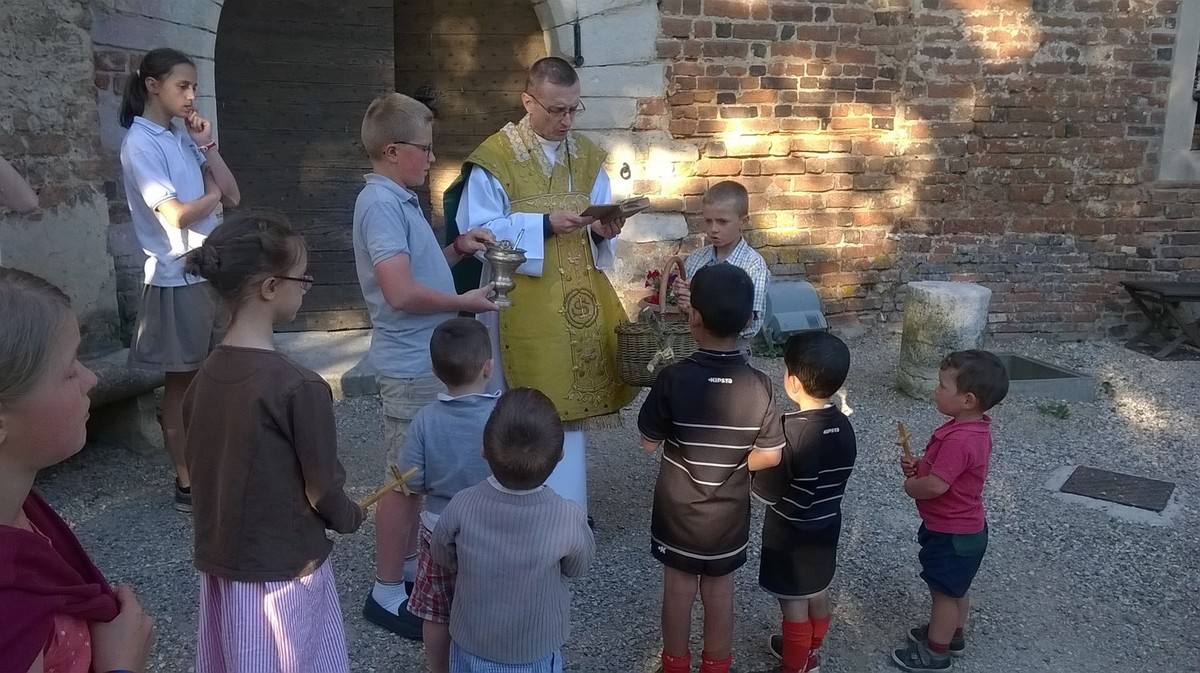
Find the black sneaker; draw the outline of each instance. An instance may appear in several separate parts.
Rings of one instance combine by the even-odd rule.
[[[174,507],[177,511],[185,513],[191,513],[193,509],[191,488],[181,486],[177,477],[175,483]]]
[[[961,630],[956,630],[955,634],[952,638],[949,644],[948,649],[949,654],[956,657],[962,656],[965,651],[965,636]],[[908,633],[908,639],[910,642],[923,643],[928,643],[928,624],[922,626],[913,628]]]
[[[363,609],[363,617],[369,622],[406,639],[417,641],[423,641],[423,621],[408,611],[408,599],[401,603],[398,614],[391,613],[378,603],[369,591]]]
[[[783,655],[783,643],[781,635],[772,635],[769,637],[768,648],[772,655],[778,660],[782,661]],[[813,650],[810,654],[806,668],[804,670],[805,673],[819,673],[820,669],[820,659],[817,653]]]
[[[908,642],[906,648],[894,650],[891,656],[893,663],[902,670],[912,673],[922,673],[936,671],[946,671],[951,669],[952,665],[951,657],[947,654],[938,654],[931,651],[924,642]]]

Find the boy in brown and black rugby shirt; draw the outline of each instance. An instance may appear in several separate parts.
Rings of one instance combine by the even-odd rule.
[[[754,287],[745,270],[726,264],[703,267],[692,279],[690,325],[701,350],[661,372],[640,411],[639,424],[643,446],[649,451],[665,446],[653,500],[651,553],[664,564],[662,672],[681,673],[690,671],[689,639],[692,607],[699,584],[705,619],[701,673],[728,673],[732,660],[733,604],[733,572],[746,562],[750,520],[750,471],[777,465],[784,445],[781,422],[776,411],[769,377],[750,366],[737,346],[737,337],[751,319]]]

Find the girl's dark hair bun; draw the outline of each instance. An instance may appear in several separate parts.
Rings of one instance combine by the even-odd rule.
[[[248,289],[273,275],[286,275],[301,257],[306,248],[302,237],[294,231],[282,216],[270,213],[247,213],[234,216],[216,228],[200,247],[186,254],[184,264],[185,272],[206,279],[224,300],[235,305],[242,299]]]

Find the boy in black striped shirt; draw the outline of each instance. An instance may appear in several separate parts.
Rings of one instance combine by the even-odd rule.
[[[842,497],[856,459],[855,434],[846,416],[830,400],[846,379],[850,362],[849,350],[839,338],[824,332],[806,332],[790,337],[785,347],[785,391],[800,410],[783,416],[783,427],[787,442],[780,465],[755,475],[754,495],[769,505],[764,518],[759,586],[779,599],[783,617],[782,634],[770,637],[771,651],[781,659],[783,673],[812,673],[820,669],[817,653],[830,626],[830,606],[827,592],[836,570],[836,553],[840,534]]]
[[[662,370],[640,411],[639,424],[643,447],[650,452],[664,445],[654,499],[651,529],[651,553],[665,565],[662,616],[664,673],[690,673],[689,641],[692,609],[698,587],[704,609],[704,646],[700,673],[728,673],[732,659],[733,607],[733,572],[746,562],[750,519],[750,471],[777,465],[784,442],[781,423],[775,408],[770,378],[750,366],[737,346],[738,335],[751,320],[754,286],[746,272],[737,266],[722,264],[701,268],[691,281],[690,328],[700,347],[697,353]]]

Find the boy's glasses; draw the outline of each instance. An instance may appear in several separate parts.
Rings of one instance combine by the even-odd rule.
[[[552,108],[548,108],[539,100],[529,92],[525,92],[528,96],[538,104],[545,111],[552,116],[560,119],[569,116],[573,118],[585,112],[586,108],[581,101],[573,107],[568,107],[556,106]]]
[[[428,158],[432,158],[433,154],[433,145],[431,144],[426,145],[409,142],[408,141],[396,140],[391,144],[399,144],[411,146],[424,152]]]
[[[315,280],[310,274],[302,277],[297,277],[282,275],[277,275],[273,278],[288,280],[300,283],[303,291],[306,292],[313,286]]]

